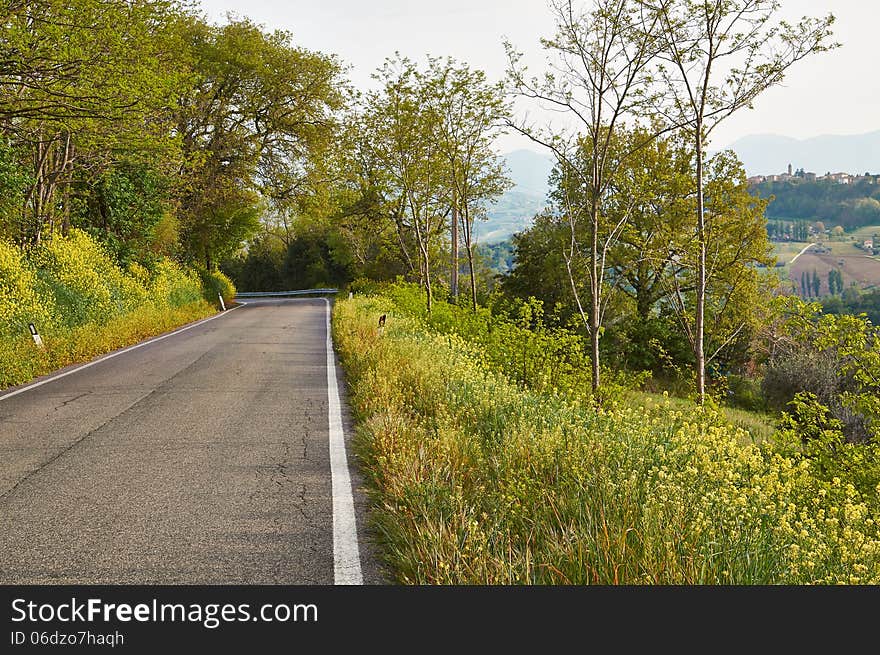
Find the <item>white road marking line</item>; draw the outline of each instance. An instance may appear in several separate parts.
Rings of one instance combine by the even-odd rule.
[[[344,435],[342,425],[340,400],[338,391],[332,338],[330,302],[325,298],[326,308],[326,334],[329,440],[331,473],[333,525],[334,581],[336,585],[363,585],[351,482],[346,453]]]
[[[131,351],[176,335],[228,314],[241,306],[239,305],[225,312],[216,314],[185,327],[181,328],[169,333],[111,353],[85,364],[76,367],[62,373],[56,374],[13,391],[4,395],[0,395],[0,401],[4,400],[70,375]]]

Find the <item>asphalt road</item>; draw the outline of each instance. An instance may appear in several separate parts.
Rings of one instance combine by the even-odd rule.
[[[252,302],[198,326],[0,400],[0,584],[334,584],[334,539],[328,419],[326,304],[322,298]],[[365,500],[356,470],[351,470],[363,582],[383,582],[364,529]]]

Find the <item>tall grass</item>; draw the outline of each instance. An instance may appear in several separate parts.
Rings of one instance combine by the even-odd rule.
[[[623,405],[598,411],[548,387],[541,391],[519,385],[495,366],[482,347],[454,334],[442,334],[398,310],[388,297],[358,298],[335,305],[334,328],[337,346],[348,375],[357,422],[355,448],[370,482],[375,527],[382,540],[384,556],[400,582],[452,584],[665,584],[880,583],[880,539],[876,498],[863,497],[845,480],[822,481],[810,474],[809,465],[750,443],[743,431],[732,426],[717,410],[676,407],[664,399],[637,407]],[[388,314],[387,326],[380,336],[375,323],[379,314]]]
[[[216,310],[204,299],[203,290],[208,284],[195,273],[171,261],[160,261],[151,272],[136,263],[124,270],[110,256],[102,246],[84,233],[74,230],[68,238],[55,237],[29,253],[12,244],[0,242],[0,388],[21,383],[60,367],[87,359],[211,314]],[[40,349],[32,340],[28,327],[32,322],[41,334],[45,347]],[[224,280],[219,280],[224,292],[229,293]]]

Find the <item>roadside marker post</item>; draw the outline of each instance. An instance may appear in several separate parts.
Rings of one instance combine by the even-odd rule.
[[[32,337],[35,343],[38,347],[43,348],[44,344],[34,324],[29,322],[28,327]]]
[[[222,294],[218,293],[218,296],[220,304],[222,311],[226,312],[226,308],[225,303],[223,299]]]

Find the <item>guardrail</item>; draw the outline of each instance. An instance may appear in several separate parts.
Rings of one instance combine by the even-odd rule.
[[[298,290],[274,292],[244,292],[236,293],[236,298],[256,298],[279,297],[291,296],[314,295],[337,294],[339,289],[331,288],[322,288],[320,289],[314,289]]]

